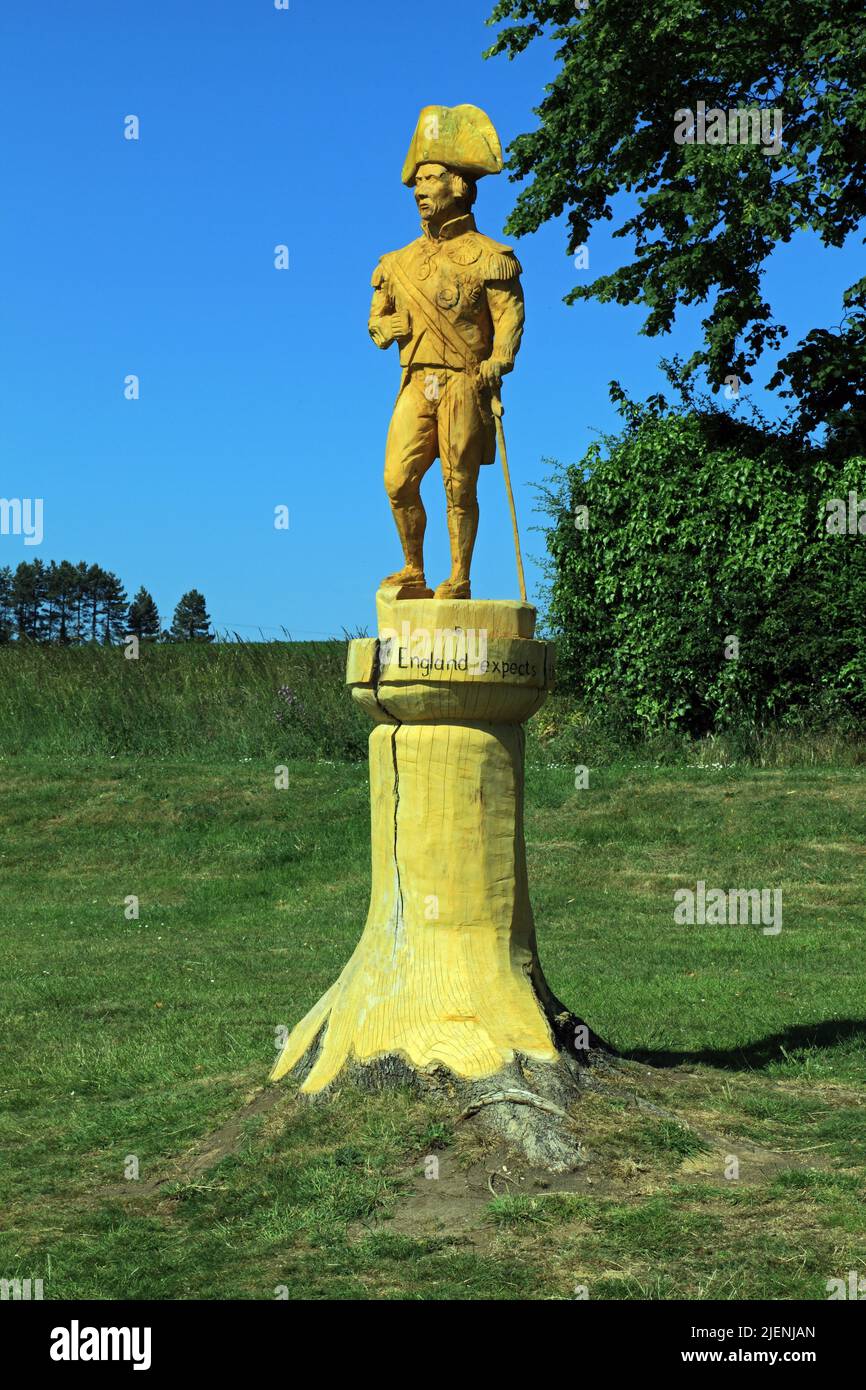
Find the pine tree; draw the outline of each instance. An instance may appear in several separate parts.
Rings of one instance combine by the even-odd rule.
[[[47,607],[44,636],[47,641],[54,641],[66,645],[75,638],[75,610],[79,585],[76,567],[64,560],[59,563],[51,562],[46,575],[46,597]]]
[[[22,562],[17,566],[13,581],[12,604],[14,609],[15,625],[19,639],[38,641],[42,640],[44,633],[44,615],[42,607],[45,599],[46,581],[45,567],[41,559],[30,562]]]
[[[13,597],[13,576],[10,566],[0,569],[0,644],[10,640],[13,629],[14,620]]]
[[[205,597],[200,591],[193,589],[184,594],[179,601],[175,610],[171,631],[172,641],[214,641],[214,635],[210,628],[211,620],[206,610]]]
[[[74,566],[75,582],[74,615],[71,634],[74,641],[79,642],[85,641],[87,636],[87,623],[86,610],[88,587],[88,562],[81,560]]]
[[[58,567],[58,585],[61,610],[60,615],[60,628],[57,639],[62,643],[68,643],[76,640],[76,611],[79,593],[79,579],[77,567],[69,561],[63,560]]]
[[[58,565],[52,560],[48,565],[45,576],[45,606],[42,616],[42,632],[43,640],[50,643],[54,640],[55,628],[59,615],[59,596]]]
[[[102,641],[104,645],[109,645],[116,641],[122,641],[125,635],[128,606],[128,599],[126,591],[120,579],[113,572],[103,572],[103,580],[100,592],[102,627]]]
[[[98,640],[98,622],[103,591],[108,575],[100,566],[93,564],[88,567],[84,576],[84,588],[85,606],[89,630],[88,639],[94,643]]]
[[[128,634],[137,636],[141,640],[154,639],[160,636],[160,618],[156,604],[152,596],[143,585],[136,594],[128,609],[126,629]]]

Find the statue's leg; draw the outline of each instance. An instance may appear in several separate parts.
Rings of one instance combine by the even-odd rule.
[[[415,571],[422,577],[424,572],[423,545],[426,526],[426,514],[420,495],[420,483],[435,459],[437,448],[435,404],[428,401],[412,376],[398,396],[387,437],[384,481],[408,570]]]
[[[482,417],[476,392],[467,373],[451,373],[439,407],[438,420],[439,447],[447,507],[447,519],[451,556],[451,574],[447,583],[451,596],[469,597],[470,570],[479,521],[477,486],[480,467],[488,447],[489,423]]]

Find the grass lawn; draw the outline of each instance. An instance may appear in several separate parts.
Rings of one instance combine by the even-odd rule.
[[[826,1280],[866,1271],[866,774],[861,770],[610,768],[577,792],[569,768],[529,769],[527,836],[531,886],[545,971],[557,993],[635,1065],[586,1095],[580,1117],[587,1165],[561,1181],[522,1168],[436,1105],[402,1093],[371,1097],[345,1091],[330,1105],[299,1104],[289,1083],[263,1090],[282,1026],[291,1026],[336,977],[364,925],[368,887],[368,790],[365,764],[292,763],[289,790],[275,790],[272,761],[41,756],[0,761],[0,972],[3,1020],[0,1278],[43,1278],[46,1298],[302,1298],[576,1298],[826,1298]],[[749,926],[675,926],[673,891],[701,880],[710,886],[783,889],[784,929],[775,937]],[[124,915],[132,894],[139,899],[139,918]]]

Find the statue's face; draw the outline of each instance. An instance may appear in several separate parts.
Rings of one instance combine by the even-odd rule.
[[[454,193],[450,171],[442,165],[432,163],[419,166],[415,179],[414,193],[417,206],[422,220],[428,221],[432,218],[439,218],[453,209],[454,215],[458,215],[460,208],[460,201]]]

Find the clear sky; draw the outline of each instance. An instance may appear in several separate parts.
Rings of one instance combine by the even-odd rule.
[[[152,591],[166,621],[184,589],[201,588],[217,627],[255,635],[325,636],[372,625],[376,582],[402,561],[381,479],[385,433],[399,378],[396,353],[378,353],[366,334],[370,276],[379,255],[417,236],[417,214],[399,175],[418,112],[424,104],[472,102],[488,110],[505,143],[534,123],[532,112],[553,69],[551,47],[517,60],[482,60],[492,0],[439,0],[435,6],[293,0],[287,12],[267,0],[39,0],[5,0],[0,13],[0,308],[0,497],[43,497],[45,536],[38,549],[0,535],[0,565],[33,558],[87,560],[118,572],[131,594],[142,582]],[[516,373],[506,380],[506,430],[526,552],[542,551],[531,484],[544,480],[547,459],[575,460],[615,420],[606,385],[615,376],[636,397],[661,387],[658,358],[694,348],[697,310],[667,340],[640,337],[641,310],[561,302],[580,274],[566,256],[563,228],[553,225],[515,244],[524,267],[528,328]],[[766,282],[770,300],[796,341],[809,327],[837,323],[841,290],[862,272],[862,246],[829,253],[804,236],[776,253]],[[472,577],[476,596],[516,596],[513,547],[500,467],[481,470],[481,530]],[[428,578],[435,584],[449,572],[439,469],[427,476]],[[501,176],[482,180],[476,212],[480,228],[498,239],[517,189]],[[616,265],[620,247],[603,229],[589,243],[592,276]],[[274,269],[274,246],[289,246],[290,269]],[[127,375],[140,377],[140,400],[123,398]],[[274,530],[277,505],[290,508],[289,531]],[[123,138],[128,115],[141,120],[138,141]],[[536,590],[540,573],[529,561],[529,589]]]

